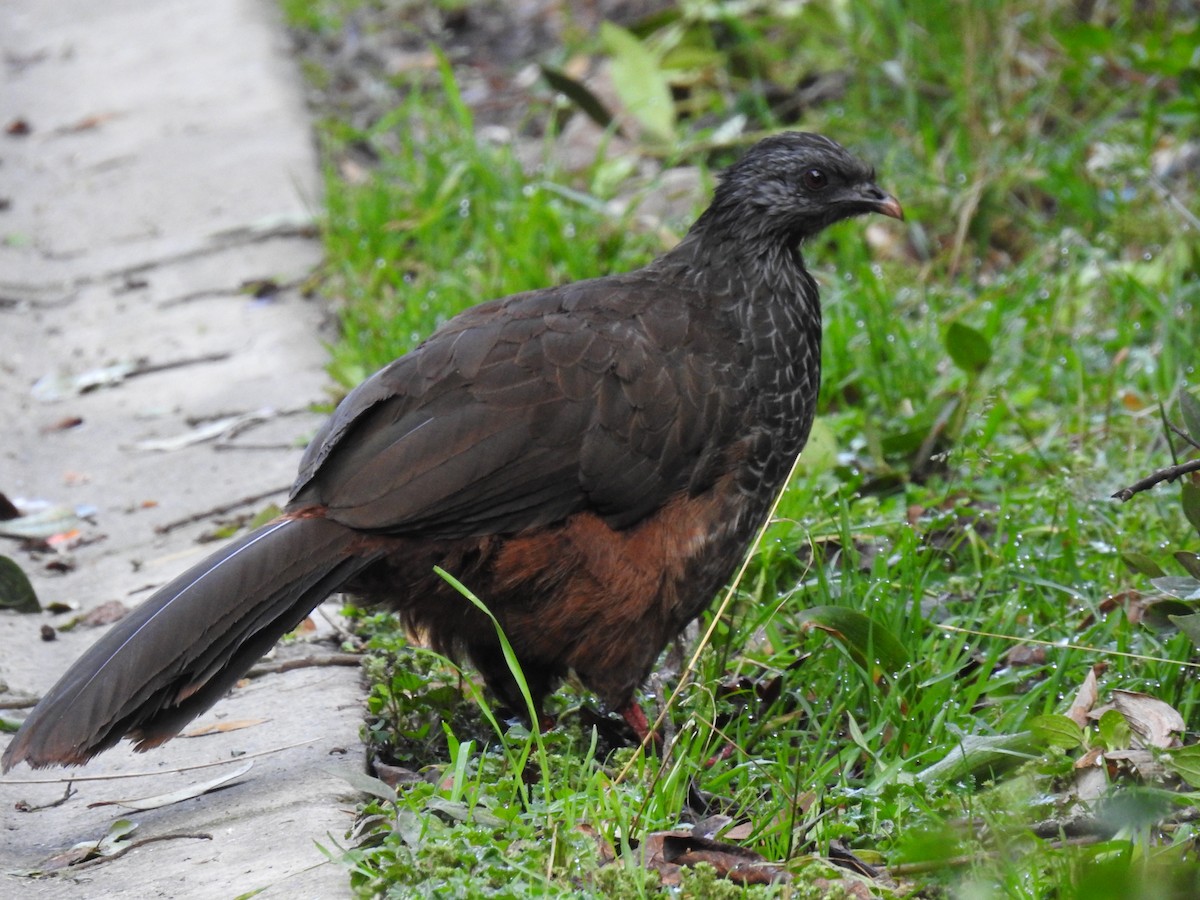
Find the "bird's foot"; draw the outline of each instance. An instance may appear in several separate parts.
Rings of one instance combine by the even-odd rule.
[[[663,742],[661,735],[656,731],[652,731],[644,711],[636,701],[632,699],[621,707],[617,711],[637,736],[639,743],[644,746],[650,745],[660,748]]]

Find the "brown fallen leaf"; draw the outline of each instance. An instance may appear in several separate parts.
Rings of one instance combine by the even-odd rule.
[[[96,627],[109,625],[118,621],[128,614],[129,610],[120,600],[110,600],[94,608],[76,619],[74,624],[90,627]]]
[[[376,777],[390,787],[394,788],[402,784],[416,784],[421,783],[425,780],[419,773],[407,768],[386,763],[376,757],[372,763]]]
[[[101,113],[84,116],[73,124],[57,129],[61,133],[75,133],[92,130],[98,127],[105,122],[115,117],[115,113]]]
[[[1144,693],[1120,690],[1114,690],[1112,694],[1114,707],[1121,713],[1145,746],[1163,749],[1179,746],[1178,734],[1185,732],[1186,725],[1180,713],[1163,701]]]
[[[1137,774],[1141,778],[1149,782],[1159,781],[1166,777],[1168,771],[1149,750],[1139,749],[1126,749],[1122,750],[1112,750],[1105,752],[1105,758],[1111,761],[1128,764]]]
[[[8,520],[20,517],[21,513],[9,499],[2,493],[0,493],[0,520]]]
[[[1098,765],[1075,770],[1073,790],[1067,792],[1067,796],[1080,803],[1087,804],[1093,803],[1105,796],[1110,789],[1110,785],[1106,767],[1102,765]]]
[[[1088,724],[1089,713],[1094,707],[1098,699],[1098,690],[1097,671],[1096,667],[1091,667],[1066,714],[1069,718],[1082,728]]]
[[[1046,648],[1039,645],[1018,645],[1011,648],[1004,656],[1009,665],[1016,667],[1034,665],[1043,665],[1046,660]]]
[[[1077,769],[1102,766],[1104,763],[1104,750],[1100,747],[1093,747],[1075,761],[1074,766]]]
[[[200,737],[215,734],[227,733],[252,727],[268,722],[269,719],[245,719],[224,721],[200,726],[181,733],[180,737],[189,738]]]
[[[1105,614],[1117,610],[1123,610],[1131,624],[1137,624],[1142,620],[1146,604],[1150,599],[1139,591],[1135,590],[1127,590],[1108,595],[1097,606],[1098,613]],[[1082,620],[1081,627],[1085,628],[1094,623],[1096,617],[1088,613]]]
[[[52,423],[45,425],[40,429],[41,433],[45,434],[72,429],[83,424],[83,418],[76,415],[64,417]]]
[[[614,847],[595,827],[588,823],[584,822],[576,825],[576,830],[592,839],[596,845],[598,862],[602,866],[615,862],[616,854]]]
[[[735,845],[695,836],[691,831],[657,831],[646,836],[639,848],[644,867],[660,872],[664,886],[679,886],[681,879],[681,867],[694,866],[703,862],[712,866],[720,876],[740,884],[770,884],[790,881],[790,875],[780,864],[771,862],[753,851]]]

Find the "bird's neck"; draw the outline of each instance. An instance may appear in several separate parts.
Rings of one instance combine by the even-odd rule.
[[[659,277],[692,289],[708,303],[715,304],[730,314],[756,350],[761,340],[774,341],[777,336],[789,335],[794,339],[816,340],[819,348],[821,316],[816,283],[806,269],[797,243],[781,240],[748,241],[739,236],[729,239],[726,232],[711,233],[694,227],[680,244],[652,264],[650,268]]]
[[[817,285],[806,269],[797,245],[782,241],[712,240],[712,235],[693,231],[684,241],[654,264],[659,276],[693,289],[687,293],[726,321],[735,325],[755,382],[752,417],[766,440],[763,457],[752,462],[753,474],[768,483],[780,482],[807,438],[813,420],[820,383],[821,314]]]

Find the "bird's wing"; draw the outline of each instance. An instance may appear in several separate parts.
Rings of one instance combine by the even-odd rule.
[[[346,398],[306,453],[290,506],[326,505],[329,518],[365,530],[449,537],[513,532],[554,522],[582,509],[595,510],[617,528],[634,523],[662,504],[670,494],[703,482],[723,434],[730,432],[729,411],[740,406],[720,374],[735,371],[730,349],[712,353],[710,329],[696,329],[687,302],[664,304],[660,295],[634,279],[604,279],[520,295],[477,308],[455,319],[416,350],[383,369]]]

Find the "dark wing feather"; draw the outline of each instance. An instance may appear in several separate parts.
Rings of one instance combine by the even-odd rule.
[[[740,409],[738,387],[720,383],[712,374],[731,368],[731,359],[696,359],[705,349],[687,340],[696,331],[677,289],[663,317],[643,315],[663,292],[635,275],[522,294],[469,311],[349,394],[307,451],[290,505],[293,509],[319,504],[328,507],[327,517],[357,529],[448,538],[515,532],[561,520],[585,508],[598,512],[617,528],[635,523],[692,482],[695,465],[728,433],[727,422],[703,420],[707,411],[728,401]],[[652,333],[644,322],[658,322]]]

